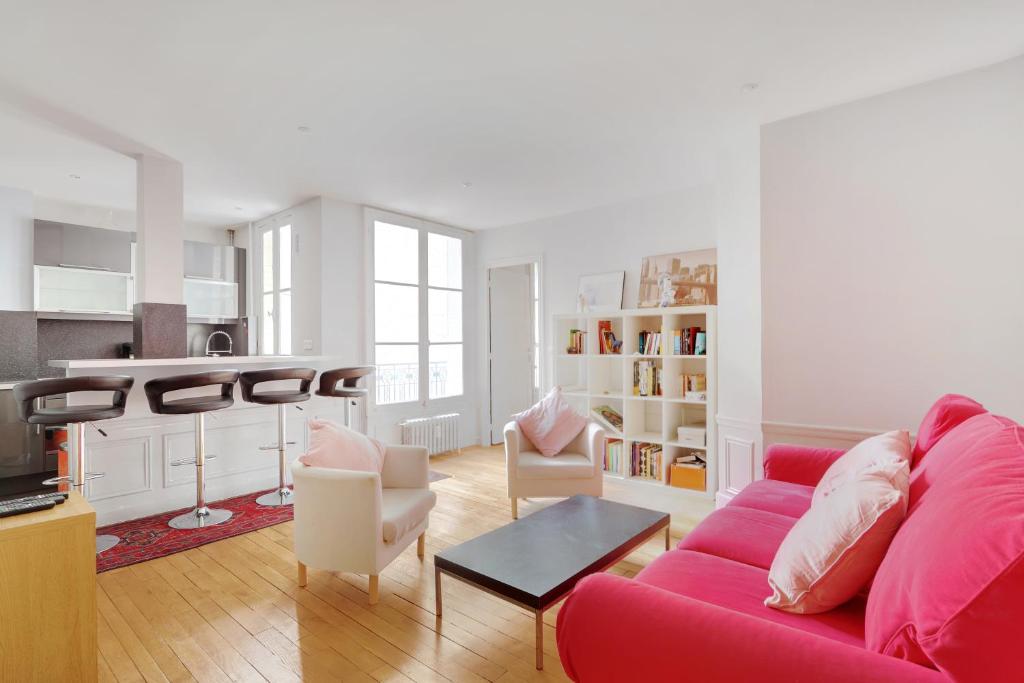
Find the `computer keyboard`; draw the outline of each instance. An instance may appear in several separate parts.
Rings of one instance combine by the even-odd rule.
[[[1,501],[0,502],[0,518],[36,511],[40,510],[51,509],[56,505],[64,502],[67,498],[67,493],[48,493]]]

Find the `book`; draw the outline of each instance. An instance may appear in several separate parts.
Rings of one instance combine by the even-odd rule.
[[[630,476],[648,479],[661,480],[663,471],[662,450],[660,445],[640,442],[633,442],[630,457]]]
[[[623,442],[619,439],[608,439],[605,444],[605,448],[603,458],[603,468],[606,472],[621,473]]]
[[[570,329],[568,343],[566,350],[567,354],[574,355],[579,355],[584,353],[584,347],[585,331],[577,329]]]
[[[623,419],[621,414],[613,408],[607,405],[603,405],[593,408],[591,412],[598,422],[615,430],[621,432],[623,427]]]
[[[617,339],[611,325],[611,321],[607,320],[598,321],[598,332],[599,354],[617,354],[621,353],[622,341]]]

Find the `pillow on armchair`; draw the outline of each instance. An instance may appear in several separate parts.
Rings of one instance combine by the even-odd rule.
[[[383,465],[385,450],[384,444],[361,433],[328,420],[309,420],[310,438],[310,450],[297,459],[306,466],[381,473]]]
[[[559,387],[555,387],[539,402],[525,411],[514,416],[516,423],[523,433],[537,448],[542,455],[550,457],[556,455],[579,435],[587,423],[587,419],[576,412],[563,397]]]

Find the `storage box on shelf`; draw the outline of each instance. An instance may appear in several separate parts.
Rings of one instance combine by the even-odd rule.
[[[708,483],[716,480],[714,417],[716,408],[716,306],[693,306],[656,309],[636,309],[602,313],[579,313],[554,316],[555,347],[552,365],[555,382],[575,407],[605,426],[613,453],[606,453],[604,464],[607,476],[644,486],[659,486],[672,494],[712,496]],[[672,482],[672,467],[677,458],[689,456],[700,452],[707,469],[690,466]],[[649,455],[655,452],[654,446],[661,451],[653,469],[648,462],[642,472],[634,471],[634,455],[638,448]],[[570,340],[581,340],[577,351],[570,354]],[[640,370],[649,373],[641,390]],[[573,337],[573,329],[585,333]]]

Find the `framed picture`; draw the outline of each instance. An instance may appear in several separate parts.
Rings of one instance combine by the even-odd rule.
[[[638,308],[653,307],[696,305],[717,305],[717,252],[715,248],[645,257],[642,262],[638,296]]]
[[[578,287],[578,312],[599,312],[621,310],[623,293],[624,271],[616,271],[605,273],[580,276]]]

